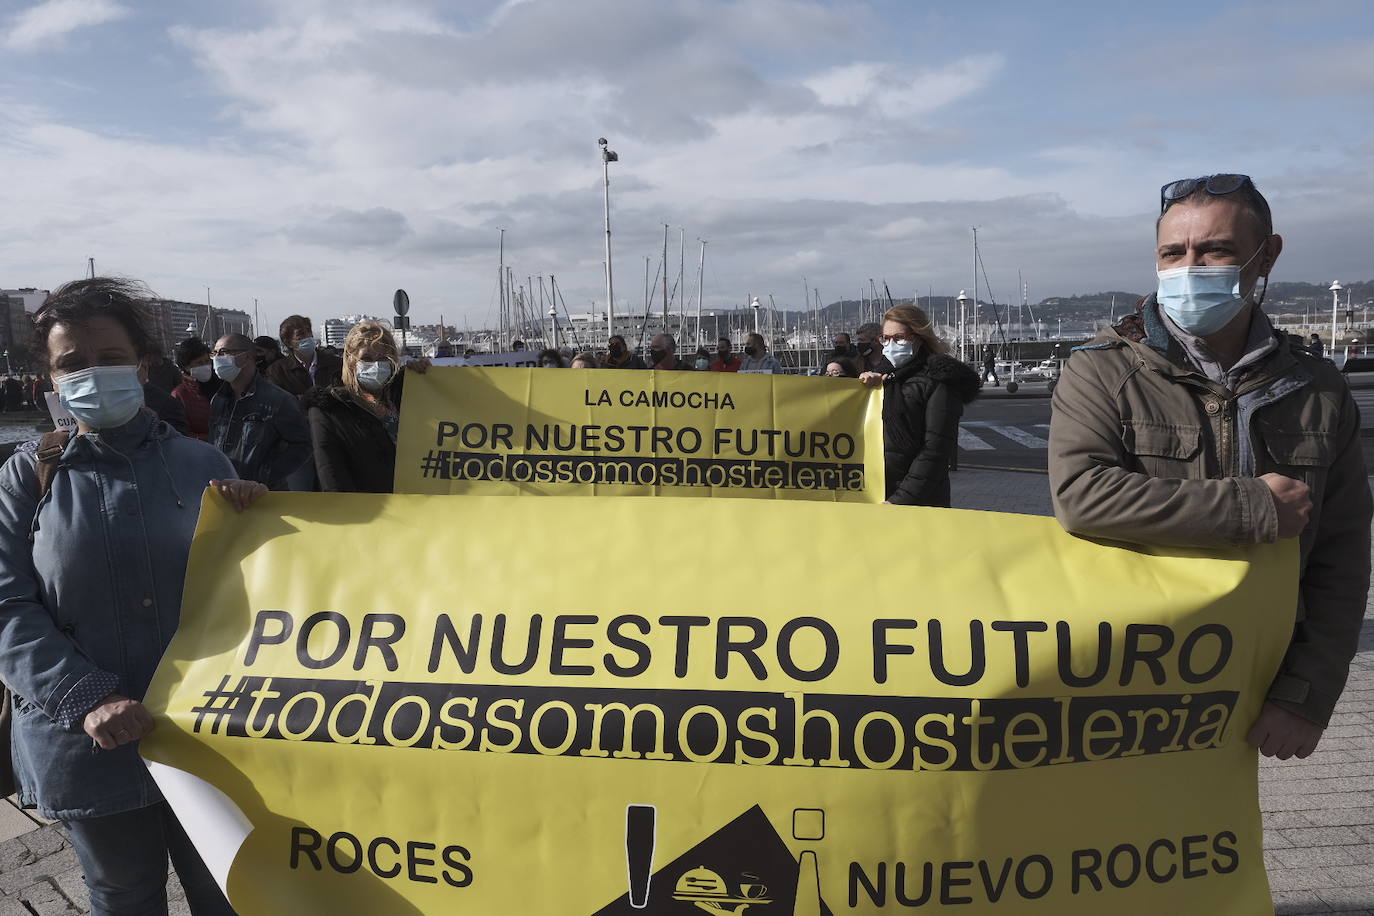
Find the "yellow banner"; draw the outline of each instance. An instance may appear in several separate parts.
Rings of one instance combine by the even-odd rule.
[[[1182,550],[1149,554],[1066,536],[1051,519],[963,511],[781,501],[752,507],[746,520],[729,501],[272,494],[240,516],[209,494],[193,548],[182,624],[147,695],[158,728],[141,746],[160,783],[241,914],[782,914],[906,912],[913,908],[1053,914],[1259,914],[1268,906],[1254,753],[1243,741],[1292,630],[1297,556],[1294,541],[1202,558]]]
[[[734,373],[433,367],[426,375],[408,375],[398,443],[395,491],[401,493],[508,495],[728,496],[880,503],[884,490],[881,391],[865,389],[853,380]]]

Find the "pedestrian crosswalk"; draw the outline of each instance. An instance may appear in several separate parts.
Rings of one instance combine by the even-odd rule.
[[[1016,447],[1042,450],[1047,449],[1049,424],[1029,424],[1017,426],[986,421],[967,421],[960,424],[959,437],[959,447],[965,451],[986,451]]]
[[[1352,394],[1360,412],[1361,418],[1361,426],[1366,428],[1374,426],[1374,388],[1352,390]]]

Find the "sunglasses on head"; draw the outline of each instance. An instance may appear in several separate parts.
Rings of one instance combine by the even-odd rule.
[[[1160,209],[1161,215],[1173,203],[1186,198],[1195,193],[1200,188],[1215,196],[1225,196],[1236,192],[1248,186],[1259,200],[1264,201],[1250,177],[1242,174],[1216,174],[1195,178],[1175,180],[1162,186],[1160,194]]]

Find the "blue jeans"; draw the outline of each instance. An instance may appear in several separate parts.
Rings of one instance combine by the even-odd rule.
[[[64,822],[82,866],[93,916],[164,916],[168,912],[166,892],[168,858],[169,854],[194,916],[233,916],[232,910],[169,806],[164,801],[151,806],[107,816]]]

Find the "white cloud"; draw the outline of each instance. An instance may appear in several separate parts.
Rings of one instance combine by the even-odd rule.
[[[976,55],[961,59],[947,66],[908,73],[895,65],[863,62],[836,67],[808,79],[806,83],[825,105],[867,107],[886,118],[897,119],[927,115],[986,88],[1003,68],[1003,59],[997,55]]]
[[[9,49],[21,51],[36,50],[55,42],[77,29],[93,26],[127,17],[132,11],[113,0],[48,0],[16,14],[3,38],[3,46]]]

